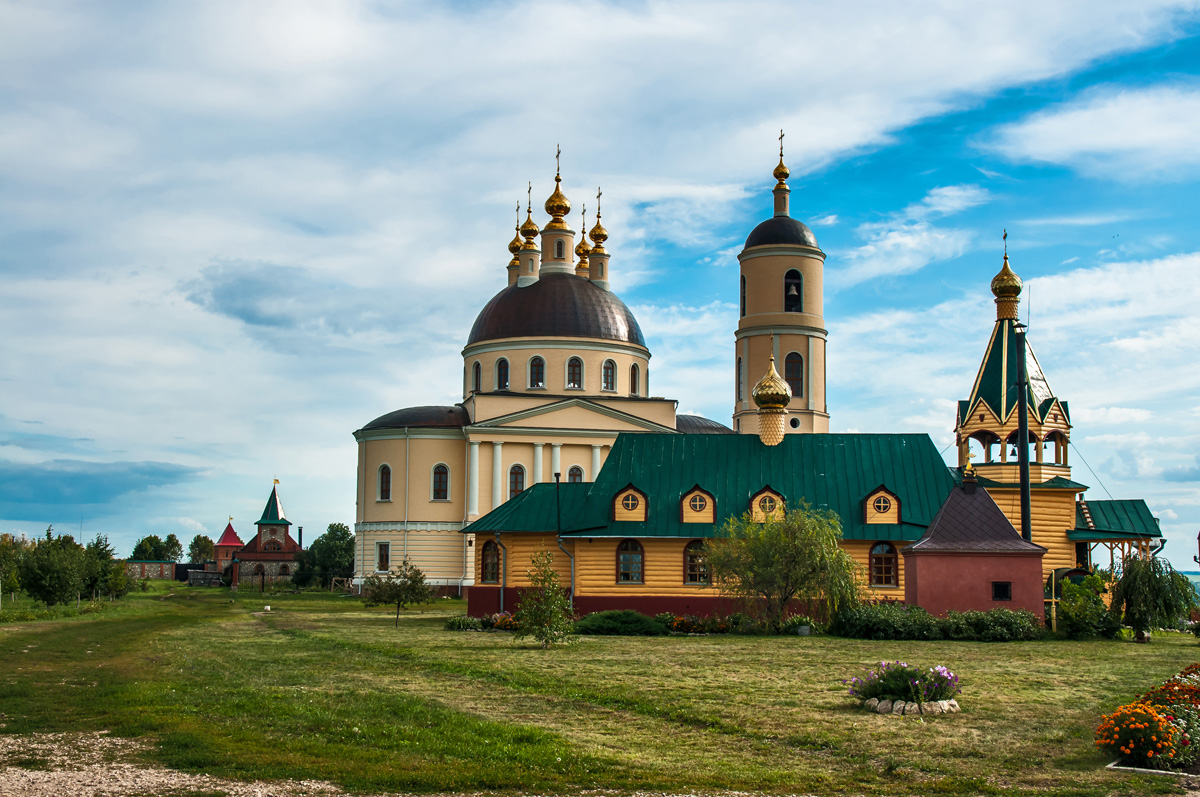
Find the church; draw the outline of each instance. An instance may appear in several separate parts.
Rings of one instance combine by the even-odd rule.
[[[978,373],[954,420],[958,466],[949,467],[926,434],[830,434],[826,393],[826,333],[823,314],[824,254],[809,226],[790,216],[788,176],[782,150],[773,174],[774,214],[750,231],[740,255],[739,317],[729,362],[733,376],[731,425],[677,412],[677,401],[651,395],[651,353],[631,311],[612,290],[598,195],[595,222],[588,234],[572,230],[560,173],[544,208],[550,219],[540,230],[529,204],[509,248],[506,285],[480,311],[463,349],[462,401],[452,406],[411,407],[384,414],[353,433],[358,444],[356,578],[386,572],[407,558],[446,594],[466,594],[470,615],[514,609],[534,553],[548,549],[579,613],[615,608],[702,614],[725,610],[709,582],[702,547],[728,519],[748,512],[760,521],[802,501],[839,515],[846,551],[864,567],[870,598],[930,602],[941,608],[1025,607],[1042,612],[1040,585],[1051,572],[1108,565],[1124,554],[1157,550],[1162,535],[1144,500],[1089,501],[1085,485],[1073,481],[1067,458],[1071,426],[1068,404],[1055,396],[1017,325],[1021,281],[1005,259],[992,285],[998,311]],[[1029,447],[1032,539],[1021,540],[1017,446]],[[1015,404],[1019,345],[1028,347],[1028,438],[1021,442]]]

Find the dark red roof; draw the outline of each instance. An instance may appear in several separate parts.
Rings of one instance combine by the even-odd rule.
[[[231,522],[226,527],[220,538],[215,544],[215,546],[236,546],[240,547],[244,545],[233,528]]]
[[[968,481],[954,488],[923,536],[919,541],[903,549],[902,553],[1019,554],[1040,555],[1046,553],[1046,548],[1024,540],[984,488]]]

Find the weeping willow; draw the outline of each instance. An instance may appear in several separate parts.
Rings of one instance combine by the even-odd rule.
[[[1145,633],[1153,628],[1178,626],[1199,605],[1196,592],[1190,581],[1164,560],[1152,557],[1128,557],[1121,564],[1119,577],[1112,591],[1112,609],[1123,613],[1124,623],[1134,631],[1139,640],[1144,639]]]

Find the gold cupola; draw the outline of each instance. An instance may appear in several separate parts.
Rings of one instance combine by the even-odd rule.
[[[598,198],[596,219],[596,223],[590,231],[589,236],[593,243],[591,250],[591,254],[601,253],[605,253],[604,244],[608,237],[607,230],[602,226],[601,219],[601,215]],[[600,192],[598,190],[598,197]]]
[[[590,273],[589,258],[591,252],[591,248],[587,242],[587,236],[581,233],[579,242],[575,247],[574,252],[578,259],[576,266],[576,272],[577,276],[588,277]],[[581,229],[586,229],[586,204],[581,208]]]
[[[556,170],[554,191],[544,204],[545,211],[552,217],[551,221],[544,229],[569,229],[564,221],[571,209],[570,201],[560,189],[561,179],[560,168],[558,163],[561,152],[559,148],[556,152]]]
[[[779,444],[784,436],[784,421],[792,395],[791,387],[776,371],[773,353],[769,362],[768,372],[756,383],[751,392],[751,396],[758,408],[760,440],[766,445],[771,446]]]
[[[773,190],[774,204],[774,217],[790,216],[790,187],[785,183],[791,172],[783,161],[783,142],[784,134],[781,129],[779,139],[780,143],[779,158],[779,163],[773,171],[773,176],[778,182]]]
[[[514,228],[515,232],[514,238],[508,243],[508,250],[512,256],[509,266],[519,266],[518,254],[522,247],[522,243],[521,226],[519,216],[519,201],[516,206],[517,222]]]
[[[527,220],[520,226],[519,231],[525,240],[521,248],[523,250],[537,250],[538,246],[533,240],[539,235],[540,231],[536,223],[532,220],[531,211],[531,182],[528,188],[527,213]]]
[[[1018,319],[1019,296],[1022,291],[1022,280],[1010,267],[1007,252],[1007,231],[1004,232],[1005,249],[1002,268],[991,281],[991,289],[995,297],[995,302],[997,306],[997,319]]]

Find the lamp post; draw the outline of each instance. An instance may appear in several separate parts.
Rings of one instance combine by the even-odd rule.
[[[1015,337],[1018,345],[1017,357],[1018,361],[1018,462],[1020,478],[1021,516],[1021,536],[1028,542],[1032,542],[1031,517],[1031,500],[1028,415],[1028,389],[1026,326],[1018,322],[1014,324]]]

